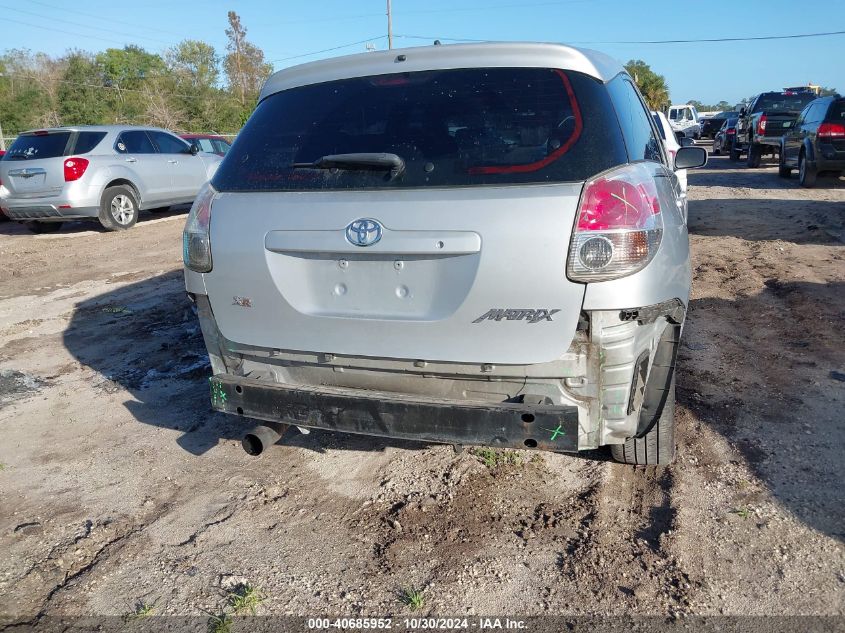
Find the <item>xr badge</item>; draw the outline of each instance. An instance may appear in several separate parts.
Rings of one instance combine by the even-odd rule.
[[[560,312],[560,309],[491,309],[484,314],[473,321],[473,323],[479,323],[486,320],[496,321],[498,322],[503,320],[514,321],[524,320],[531,324],[546,321],[552,321],[554,314]]]

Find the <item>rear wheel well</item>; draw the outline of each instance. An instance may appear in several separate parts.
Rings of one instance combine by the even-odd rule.
[[[141,197],[137,187],[129,180],[120,178],[111,181],[107,184],[103,191],[103,196],[108,188],[122,185],[130,187],[135,194],[136,199],[138,202],[139,208],[142,203]]]

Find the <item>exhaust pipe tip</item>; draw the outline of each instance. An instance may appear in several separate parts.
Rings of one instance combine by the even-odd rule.
[[[244,451],[251,456],[258,456],[262,454],[266,448],[273,445],[280,439],[289,426],[285,424],[274,424],[273,426],[261,425],[254,428],[243,437],[241,444]]]

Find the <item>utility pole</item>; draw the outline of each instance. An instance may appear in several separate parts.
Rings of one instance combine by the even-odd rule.
[[[388,36],[388,45],[389,49],[392,49],[392,19],[391,0],[387,0],[387,14]]]

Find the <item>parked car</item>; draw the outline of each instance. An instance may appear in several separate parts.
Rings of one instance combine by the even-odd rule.
[[[701,138],[710,138],[715,139],[717,133],[722,128],[725,121],[731,118],[738,118],[739,112],[735,111],[727,111],[722,113],[716,114],[701,120]]]
[[[776,153],[780,148],[781,137],[795,121],[798,115],[808,103],[816,98],[814,93],[808,90],[802,92],[790,91],[761,93],[747,107],[740,110],[733,144],[730,154],[731,160],[739,160],[742,153],[747,153],[747,166],[755,168],[760,166],[763,155]]]
[[[574,451],[612,445],[613,456],[626,463],[667,463],[673,456],[674,364],[690,288],[690,264],[684,199],[674,170],[705,164],[705,149],[680,148],[671,164],[644,101],[622,66],[602,54],[558,45],[501,43],[437,46],[368,53],[315,62],[277,72],[265,83],[255,110],[211,182],[197,195],[183,234],[186,287],[196,306],[212,365],[211,398],[213,409],[265,422],[243,436],[243,447],[253,455],[276,441],[288,425],[436,442]]]
[[[729,152],[732,146],[736,132],[737,117],[731,117],[724,121],[718,132],[716,133],[711,151],[715,155],[720,155]]]
[[[670,160],[670,164],[672,164],[677,153],[681,146],[676,137],[668,121],[662,112],[651,111],[652,116],[662,141],[663,141]],[[682,194],[687,192],[687,171],[684,169],[675,171],[681,187]]]
[[[694,105],[686,104],[684,105],[672,105],[668,110],[667,117],[674,131],[678,134],[688,138],[696,139],[700,138],[701,132],[698,113]]]
[[[13,143],[0,163],[0,206],[11,219],[25,222],[35,232],[58,230],[63,221],[73,219],[96,219],[108,230],[128,229],[135,224],[141,210],[159,210],[176,204],[191,203],[202,185],[211,177],[221,160],[218,156],[199,153],[185,141],[163,129],[126,126],[78,126],[23,132]]]
[[[232,144],[222,136],[215,135],[193,134],[181,135],[181,138],[189,142],[192,146],[196,146],[198,151],[215,154],[221,156],[225,156]]]
[[[815,99],[801,112],[795,123],[783,136],[781,141],[779,175],[788,178],[791,174],[792,169],[798,168],[799,181],[802,186],[811,187],[815,184],[817,176],[824,173],[840,177],[845,169],[845,98],[837,96],[830,96]]]

